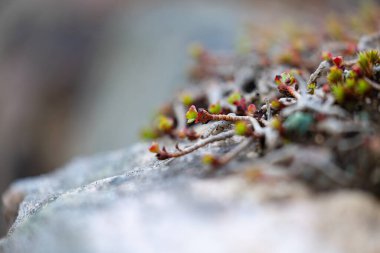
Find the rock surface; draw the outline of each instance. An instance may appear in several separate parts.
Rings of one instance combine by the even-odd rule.
[[[200,164],[199,152],[175,160],[160,162],[146,151],[146,144],[138,144],[129,149],[77,160],[51,174],[14,183],[3,198],[7,218],[11,221],[17,216],[7,236],[0,241],[0,252],[53,252],[57,253],[144,252],[268,252],[310,253],[325,252],[333,253],[350,252],[372,253],[380,252],[380,204],[367,193],[345,190],[322,194],[314,194],[303,184],[289,180],[257,180],[253,182],[247,174],[238,173],[237,161],[221,171],[213,173]],[[223,146],[209,146],[214,153],[223,151]]]

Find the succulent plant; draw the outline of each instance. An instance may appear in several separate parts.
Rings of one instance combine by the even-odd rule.
[[[155,142],[148,148],[160,160],[181,157],[204,147],[211,143],[219,143],[232,138],[236,143],[223,155],[212,154],[203,155],[202,162],[214,168],[219,168],[230,162],[234,157],[250,152],[256,152],[263,157],[274,150],[279,151],[290,143],[300,145],[321,145],[328,142],[334,161],[342,168],[335,174],[344,175],[352,164],[348,164],[341,158],[345,153],[340,150],[342,143],[352,143],[352,136],[359,138],[370,160],[367,167],[360,165],[355,173],[360,174],[364,169],[372,172],[376,166],[380,168],[380,161],[376,158],[380,153],[380,148],[370,142],[372,132],[364,126],[380,129],[379,123],[375,119],[380,119],[379,106],[380,86],[378,78],[380,74],[380,54],[378,50],[369,48],[363,49],[362,42],[354,43],[349,34],[345,34],[345,26],[335,20],[329,32],[330,38],[339,38],[346,41],[339,42],[339,53],[333,48],[322,53],[322,62],[318,60],[320,54],[317,39],[311,40],[312,34],[308,38],[296,37],[290,39],[290,47],[274,56],[269,52],[261,51],[257,56],[250,52],[242,51],[236,56],[223,57],[212,53],[199,44],[192,45],[189,51],[196,63],[198,85],[182,92],[176,99],[177,103],[172,103],[170,111],[159,114],[153,127],[144,129],[141,134],[146,138],[152,139],[166,136],[179,142],[175,146],[175,150],[170,151]],[[256,63],[254,74],[250,81],[254,83],[253,90],[245,91],[236,74],[228,70],[240,70],[242,60],[238,57],[252,57]],[[329,175],[331,180],[340,185],[355,186],[359,183],[352,177]],[[366,109],[367,121],[358,123],[360,114]],[[345,149],[355,152],[350,144]],[[380,34],[370,37],[380,39]],[[369,183],[371,191],[375,183]],[[357,54],[359,47],[362,51]]]

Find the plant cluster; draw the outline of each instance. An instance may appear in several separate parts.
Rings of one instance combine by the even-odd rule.
[[[160,161],[183,156],[202,148],[209,144],[231,140],[229,151],[221,155],[209,154],[203,155],[202,161],[213,168],[220,168],[238,156],[242,157],[249,152],[254,152],[270,166],[281,164],[287,168],[300,167],[300,161],[305,158],[302,150],[313,148],[325,150],[328,154],[319,161],[302,164],[302,170],[297,170],[294,174],[312,181],[309,174],[316,171],[328,179],[321,183],[323,188],[340,187],[359,187],[380,195],[380,136],[379,129],[380,93],[380,33],[361,37],[358,41],[348,41],[323,44],[323,49],[332,49],[322,51],[316,47],[314,41],[306,45],[307,50],[291,50],[271,59],[270,52],[264,53],[260,50],[251,50],[245,54],[231,55],[218,55],[208,51],[199,44],[193,45],[189,50],[197,65],[191,72],[192,80],[197,80],[199,85],[192,86],[178,95],[172,102],[161,109],[151,127],[142,130],[143,138],[155,140],[149,149]],[[165,147],[160,147],[158,138],[167,136],[178,143],[170,151]],[[300,147],[299,153],[293,154],[290,160],[285,159],[288,155],[287,150],[295,146]],[[275,153],[278,157],[277,162],[265,160],[269,153]],[[319,54],[318,60],[311,60],[310,54]]]

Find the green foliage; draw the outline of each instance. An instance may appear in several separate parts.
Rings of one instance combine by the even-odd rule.
[[[157,132],[154,128],[148,127],[144,127],[146,128],[141,129],[140,133],[140,137],[145,140],[150,140],[158,138],[159,136]]]
[[[370,91],[371,87],[369,83],[363,79],[347,78],[344,83],[340,83],[332,86],[332,93],[338,103],[342,104],[344,103],[346,99],[350,98],[350,100],[354,99],[357,100],[359,99]]]
[[[242,136],[246,135],[249,131],[249,127],[247,123],[248,122],[242,121],[240,121],[235,124],[235,133],[238,135]]]
[[[280,74],[282,75],[277,75],[275,78],[275,82],[277,85],[284,84],[289,85],[293,85],[296,81],[293,71],[289,72],[284,72]]]
[[[358,64],[366,76],[371,77],[373,76],[373,67],[379,64],[380,64],[380,54],[378,50],[367,50],[369,51],[364,51],[359,53],[358,58]]]
[[[275,129],[278,130],[280,130],[282,127],[282,123],[279,117],[276,116],[275,118],[274,116],[270,122],[270,126]]]
[[[358,82],[357,86],[356,87],[356,91],[359,95],[363,95],[367,93],[371,88],[371,87],[364,79],[360,79]]]
[[[218,114],[221,113],[222,109],[221,105],[219,104],[221,103],[214,103],[216,104],[211,104],[208,109],[210,113],[214,114]]]
[[[189,109],[186,114],[187,123],[189,123],[189,124],[194,122],[197,118],[198,117],[198,113],[195,106],[193,104]]]
[[[330,68],[330,71],[328,75],[327,76],[327,80],[332,84],[336,84],[342,81],[343,75],[343,71],[337,67],[335,66],[334,66]]]
[[[343,103],[345,98],[345,91],[343,86],[341,85],[334,85],[333,87],[332,85],[332,90],[331,90],[333,95],[334,95],[335,98],[338,103]]]
[[[354,79],[358,77],[358,75],[355,71],[352,70],[348,71],[348,72],[346,76],[347,79]]]
[[[191,106],[189,105],[193,104],[194,100],[191,94],[187,93],[184,93],[180,95],[180,99],[182,103],[186,106]]]
[[[203,164],[207,165],[211,165],[216,162],[216,158],[212,155],[211,154],[207,154],[203,156],[202,159]]]
[[[357,83],[355,79],[353,78],[349,78],[347,79],[346,79],[345,83],[345,87],[349,89],[353,89],[356,85],[357,87]]]
[[[314,94],[316,87],[317,87],[315,83],[310,83],[309,85],[308,83],[307,89],[309,94]]]
[[[272,108],[278,110],[276,109],[280,109],[281,105],[281,102],[280,104],[279,100],[276,99],[274,100],[270,103],[271,107]]]
[[[238,92],[235,92],[231,93],[229,97],[227,99],[228,103],[233,104],[234,104],[241,100],[241,94]]]
[[[162,115],[161,114],[158,118],[158,128],[160,131],[164,131],[164,132],[168,131],[172,129],[174,124],[173,119],[170,118],[166,116]]]

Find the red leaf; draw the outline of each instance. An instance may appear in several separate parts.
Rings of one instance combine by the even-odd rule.
[[[340,56],[336,56],[338,57],[333,57],[333,61],[334,63],[337,67],[341,67],[341,66],[343,62],[343,58]]]

